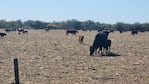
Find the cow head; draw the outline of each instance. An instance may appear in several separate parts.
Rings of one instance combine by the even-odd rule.
[[[90,46],[90,55],[93,55],[94,51],[94,47],[92,46]]]

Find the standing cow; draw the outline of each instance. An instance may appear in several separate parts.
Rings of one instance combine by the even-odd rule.
[[[107,40],[105,43],[106,45],[101,46],[98,48],[94,50],[96,56],[98,52],[98,55],[100,52],[102,56],[104,52],[105,53],[107,54],[107,52],[110,52],[111,46],[111,40]],[[101,51],[104,49],[105,50],[106,48],[106,52]]]
[[[108,39],[105,43],[105,45],[103,45],[103,48],[107,50],[106,51],[110,52],[111,46],[111,40]],[[102,54],[102,50],[101,48],[101,52]]]
[[[46,28],[45,30],[47,33],[50,29],[51,28]]]
[[[108,47],[108,45],[111,46],[111,40],[109,44],[108,43],[108,38],[109,32],[107,31],[102,31],[104,32],[100,32],[96,35],[92,46],[90,46],[90,55],[93,55],[94,51],[96,54],[97,49],[100,48],[98,49],[102,52],[99,54],[103,55],[102,48],[104,48],[108,49],[107,45]]]
[[[24,29],[23,34],[28,34],[28,32],[29,31],[25,30]]]
[[[24,29],[25,28],[19,28],[17,29],[18,33],[19,34],[23,33]]]
[[[22,34],[20,33],[24,34],[28,34],[28,31],[23,28],[19,28],[18,30],[18,34]]]
[[[7,33],[12,31],[12,30],[7,28],[8,29],[5,29],[6,34]]]
[[[130,34],[134,35],[138,34],[138,31],[136,30],[134,30],[130,32],[132,33]]]
[[[82,43],[83,43],[84,37],[85,36],[81,35],[79,37],[79,42]]]
[[[67,30],[66,33],[67,36],[69,34],[76,35],[77,32],[78,34],[78,31],[76,30]]]
[[[7,35],[5,34],[7,33],[0,33],[1,38],[2,38]]]

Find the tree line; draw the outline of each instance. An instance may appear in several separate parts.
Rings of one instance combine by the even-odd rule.
[[[29,20],[22,22],[21,20],[9,21],[4,20],[0,20],[0,28],[15,29],[19,28],[34,29],[43,29],[47,28],[52,29],[69,29],[84,30],[105,30],[103,29],[122,31],[130,31],[134,30],[141,31],[149,31],[149,23],[141,23],[137,22],[132,24],[122,22],[118,22],[114,24],[109,24],[97,22],[95,22],[91,20],[84,21],[80,21],[73,19],[71,20],[64,21],[58,22],[55,21],[51,22],[45,22],[37,20],[33,21],[35,20]]]

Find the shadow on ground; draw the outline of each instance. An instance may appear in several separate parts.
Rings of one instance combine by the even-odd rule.
[[[110,52],[105,56],[110,57],[114,57],[121,56],[119,54],[111,52]]]
[[[101,54],[97,55],[91,55],[94,57],[114,57],[121,56],[119,54],[111,52],[110,52],[106,55],[99,55]]]

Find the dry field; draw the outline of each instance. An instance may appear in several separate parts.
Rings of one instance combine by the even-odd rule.
[[[0,39],[0,84],[10,84],[14,82],[14,77],[13,60],[16,56],[19,60],[19,70],[20,80],[21,84],[149,84],[149,32],[139,33],[138,35],[132,36],[129,31],[122,34],[118,32],[110,33],[109,37],[112,41],[111,52],[121,55],[119,56],[102,56],[104,57],[98,56],[89,56],[89,47],[92,43],[95,35],[98,32],[94,31],[90,32],[86,32],[80,31],[77,36],[71,36],[73,35],[66,36],[64,30],[52,30],[48,32],[41,30],[29,30],[29,34],[19,35],[15,32],[8,33],[6,38]],[[85,35],[84,43],[80,44],[78,41],[78,35]]]

